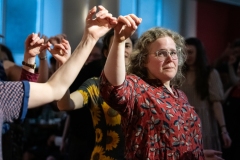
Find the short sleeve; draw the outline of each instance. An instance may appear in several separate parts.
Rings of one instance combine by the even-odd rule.
[[[0,84],[0,98],[1,96],[0,104],[1,110],[3,114],[3,122],[12,122],[15,120],[22,120],[25,118],[27,111],[29,97],[29,93],[30,87],[29,82],[25,81],[21,82],[9,82],[1,81]]]
[[[22,68],[22,70],[20,80],[21,81],[25,80],[33,82],[37,82],[39,75],[39,74],[29,72]]]
[[[105,72],[103,72],[100,78],[100,91],[101,95],[103,98],[110,106],[121,114],[121,116],[126,116],[130,115],[130,114],[133,109],[134,105],[135,90],[135,87],[137,80],[138,82],[137,77],[128,75],[129,76],[126,76],[125,80],[122,85],[117,86],[113,86],[107,79],[104,73]]]
[[[209,98],[211,102],[218,101],[222,101],[224,99],[224,95],[223,86],[218,72],[216,71],[218,70],[213,69],[211,73],[210,72],[209,81]]]
[[[99,79],[97,78],[92,78],[87,80],[78,88],[78,92],[82,94],[83,98],[83,101],[84,107],[89,106],[90,106],[89,104],[91,99],[92,103],[97,104],[98,102],[98,98],[100,93],[99,92]]]

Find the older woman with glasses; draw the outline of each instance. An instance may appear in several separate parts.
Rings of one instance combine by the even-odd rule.
[[[170,30],[162,28],[153,28],[145,32],[138,40],[136,44],[127,69],[129,74],[126,77],[124,58],[124,42],[138,27],[142,20],[134,15],[130,14],[131,15],[118,17],[118,23],[115,28],[115,33],[113,43],[102,74],[100,82],[100,88],[101,94],[108,104],[122,115],[122,126],[125,137],[125,159],[171,160],[182,159],[204,159],[201,128],[201,122],[193,107],[189,104],[186,96],[183,92],[177,89],[182,82],[183,77],[182,72],[182,67],[186,58],[184,40],[182,36]]]

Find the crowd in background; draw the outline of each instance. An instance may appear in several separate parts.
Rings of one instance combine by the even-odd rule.
[[[14,160],[20,159],[27,160],[61,160],[90,159],[94,160],[101,159],[134,159],[133,154],[138,159],[150,157],[151,158],[158,154],[164,157],[166,152],[170,159],[182,157],[182,150],[177,148],[179,146],[187,148],[195,142],[196,148],[193,155],[187,154],[185,158],[193,159],[191,155],[203,160],[203,154],[216,154],[216,159],[237,160],[239,156],[240,143],[238,121],[240,98],[240,38],[226,45],[225,49],[212,65],[207,60],[208,51],[204,48],[204,42],[196,37],[183,37],[172,31],[158,27],[151,29],[139,37],[134,33],[141,21],[137,16],[130,15],[122,17],[118,17],[118,25],[106,33],[104,37],[97,42],[77,77],[61,100],[57,102],[52,102],[40,107],[28,110],[25,120],[20,123],[16,122],[4,123],[2,130],[2,149],[3,159]],[[68,59],[72,55],[68,54],[57,56],[53,55],[48,62],[46,50],[42,50],[38,56],[40,63],[39,67],[32,71],[38,76],[35,81],[42,83],[46,82]],[[21,80],[22,68],[14,63],[14,57],[8,45],[0,44],[0,58],[1,64],[0,77],[2,81],[16,81]],[[155,55],[163,64],[168,62],[170,70],[172,62],[178,67],[176,75],[171,75],[170,81],[162,82],[170,77],[164,75],[160,78],[156,76]],[[67,35],[60,34],[52,37],[40,36],[45,43],[49,42],[53,45],[61,44],[63,39],[67,39]],[[152,49],[165,45],[169,50],[154,51],[154,56],[150,57]],[[190,144],[181,143],[187,138],[194,137]],[[182,137],[170,137],[173,132],[180,132]],[[161,94],[152,91],[154,87],[162,89]],[[164,126],[162,130],[154,129],[160,124]],[[191,116],[193,123],[188,119],[180,118],[186,116]],[[184,97],[175,103],[176,96]],[[166,108],[160,106],[164,103],[168,104]],[[148,116],[141,121],[139,117]],[[157,145],[161,142],[164,149]],[[144,59],[152,60],[151,64]],[[167,137],[172,140],[161,140]],[[153,81],[156,77],[161,81]],[[171,149],[169,141],[174,145]],[[158,113],[163,118],[157,118]],[[171,128],[172,122],[176,128]],[[185,128],[179,126],[188,124]],[[122,59],[117,56],[123,54]],[[145,112],[150,108],[152,112]],[[179,110],[179,105],[184,107]],[[154,107],[159,105],[160,109]],[[174,114],[179,114],[177,118]],[[138,105],[140,109],[135,108]],[[160,39],[165,41],[157,41]]]

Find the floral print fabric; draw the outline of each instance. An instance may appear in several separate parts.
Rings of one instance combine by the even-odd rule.
[[[120,123],[121,123],[121,117],[119,113],[113,109],[109,107],[109,105],[105,102],[103,100],[100,96],[99,91],[99,79],[97,78],[91,78],[84,82],[82,86],[80,87],[78,91],[82,94],[83,98],[84,107],[88,107],[89,108],[92,115],[93,123],[95,131],[96,138],[95,139],[95,146],[91,156],[91,160],[115,160],[115,159],[119,160],[123,159],[124,155],[124,143],[123,136]]]
[[[203,152],[202,142],[201,125],[200,120],[192,106],[189,105],[187,98],[182,91],[173,89],[174,94],[172,94],[163,86],[159,80],[147,80],[145,81],[134,75],[127,76],[123,84],[119,86],[112,86],[107,80],[103,72],[100,79],[100,91],[103,98],[110,106],[121,114],[122,118],[122,126],[125,137],[125,158],[129,160],[135,159],[154,160],[161,160],[198,159],[204,159]]]

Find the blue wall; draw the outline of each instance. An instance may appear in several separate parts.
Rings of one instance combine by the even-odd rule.
[[[5,5],[5,9],[3,15],[5,20],[3,24],[4,26],[2,30],[4,31],[5,39],[4,38],[5,45],[9,47],[14,55],[14,59],[16,64],[20,65],[23,59],[24,49],[24,43],[27,36],[32,33],[40,33],[45,35],[49,37],[62,33],[62,0],[7,0]],[[36,62],[38,65],[38,57]],[[49,52],[48,55],[49,58]]]

